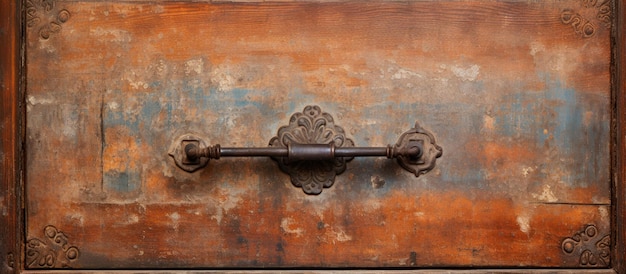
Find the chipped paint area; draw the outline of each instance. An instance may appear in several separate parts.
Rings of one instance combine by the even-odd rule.
[[[29,113],[32,109],[34,105],[35,106],[39,104],[53,104],[57,102],[54,99],[50,98],[37,98],[34,96],[31,95],[26,98],[27,102],[26,108]]]
[[[229,91],[234,88],[236,84],[237,70],[236,68],[232,68],[228,66],[219,66],[213,70],[212,69],[211,76],[211,81],[217,85],[217,90],[223,92]]]
[[[236,208],[239,204],[241,202],[243,191],[239,189],[223,188],[218,191],[218,194],[214,201],[216,206],[211,208],[216,212],[209,219],[215,220],[219,224],[221,224],[223,217],[228,214],[229,210]]]
[[[549,185],[544,185],[544,186],[541,193],[540,194],[534,193],[533,192],[532,197],[545,202],[556,202],[559,200],[558,199],[554,194],[551,189],[551,186]]]
[[[149,87],[148,83],[138,79],[138,77],[134,71],[130,70],[126,71],[124,76],[123,76],[121,80],[127,82],[130,86],[132,90],[138,90],[140,89],[145,90]]]
[[[523,167],[521,172],[523,177],[526,178],[535,170],[533,167]]]
[[[175,230],[177,230],[179,225],[179,219],[182,217],[176,212],[174,212],[168,215],[169,220],[170,218],[172,228]]]
[[[297,227],[297,223],[292,218],[286,217],[288,218],[283,218],[281,221],[280,226],[283,231],[288,234],[295,234],[296,237],[300,237],[304,234],[302,229]]]
[[[54,104],[56,101],[54,99],[48,98],[37,98],[34,96],[31,95],[27,97],[27,103],[32,106],[39,104]]]
[[[327,234],[325,234],[326,238],[324,240],[332,242],[333,244],[337,244],[337,242],[344,242],[351,241],[352,239],[351,235],[346,234],[346,232],[340,228],[332,228],[330,229],[329,229]]]
[[[126,30],[118,29],[107,29],[100,27],[90,30],[90,36],[94,37],[103,41],[108,41],[118,43],[128,43],[132,41],[132,37],[130,33]]]
[[[480,72],[480,66],[475,64],[468,67],[463,67],[455,65],[451,66],[450,69],[454,74],[456,76],[465,81],[475,81],[477,78]]]
[[[530,221],[528,217],[524,216],[518,216],[516,219],[517,223],[519,226],[520,231],[521,231],[524,233],[528,234],[530,230],[530,225],[529,221]]]
[[[372,175],[370,180],[372,185],[372,188],[377,189],[383,187],[385,183],[385,180],[381,178],[377,175],[373,176]]]
[[[189,76],[192,72],[196,74],[200,74],[203,72],[204,66],[204,62],[201,58],[199,59],[195,59],[189,60],[185,62],[185,74]]]
[[[424,76],[409,70],[400,68],[394,71],[393,67],[388,70],[388,72],[392,72],[391,79],[407,79],[413,77],[424,78]]]

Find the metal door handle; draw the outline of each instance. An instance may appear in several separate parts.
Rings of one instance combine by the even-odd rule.
[[[214,146],[210,146],[201,148],[196,144],[192,143],[187,144],[184,149],[186,160],[190,163],[198,162],[203,157],[211,159],[218,159],[222,157],[285,157],[288,162],[301,161],[318,161],[331,160],[337,157],[377,157],[385,156],[388,158],[406,157],[417,162],[421,154],[422,142],[415,142],[408,147],[397,148],[390,145],[386,147],[336,147],[333,142],[328,144],[311,144],[291,143],[286,147],[260,147],[246,148],[222,147],[218,144]]]
[[[306,106],[303,112],[292,114],[289,125],[280,128],[276,136],[271,139],[268,147],[252,147],[248,148],[222,147],[218,144],[210,147],[204,139],[192,134],[186,134],[176,139],[171,146],[169,155],[173,158],[178,167],[188,172],[193,172],[207,165],[210,159],[218,159],[222,157],[270,157],[278,162],[280,169],[291,176],[292,184],[303,189],[306,194],[320,194],[323,188],[332,186],[336,175],[341,174],[346,168],[346,163],[356,157],[386,157],[390,159],[395,158],[400,166],[418,176],[426,173],[435,167],[436,161],[442,154],[442,148],[436,144],[434,136],[429,132],[420,127],[418,123],[412,128],[401,135],[395,145],[388,145],[384,147],[354,147],[354,142],[345,136],[344,129],[334,124],[334,120],[330,114],[324,112],[317,106]]]

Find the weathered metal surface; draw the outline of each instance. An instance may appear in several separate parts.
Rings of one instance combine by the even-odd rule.
[[[396,158],[400,166],[412,173],[417,177],[431,171],[436,166],[436,159],[442,156],[443,152],[442,148],[437,144],[433,134],[423,128],[416,122],[415,126],[401,135],[393,148],[390,148],[390,152],[388,158]],[[413,151],[417,150],[417,154]]]
[[[185,150],[190,145],[194,145],[198,147],[208,147],[207,142],[203,138],[198,136],[194,134],[184,134],[175,139],[170,146],[169,153],[167,154],[173,158],[175,164],[180,168],[188,172],[194,172],[199,169],[205,167],[210,161],[211,157],[202,157],[194,159],[189,159],[187,154]]]
[[[333,143],[333,147],[327,150],[329,155],[334,154],[334,147],[345,147],[349,148],[355,146],[354,141],[348,138],[344,128],[335,123],[332,115],[322,111],[319,106],[306,106],[302,112],[298,112],[290,116],[288,125],[279,128],[276,136],[272,137],[269,142],[269,146],[275,148],[288,148],[288,156],[294,155],[294,144],[326,144]],[[335,181],[335,176],[344,172],[347,167],[346,163],[354,158],[352,157],[332,157],[328,160],[322,161],[310,161],[309,157],[304,157],[305,151],[295,146],[295,157],[304,159],[301,161],[293,161],[293,157],[272,157],[278,164],[281,170],[290,175],[290,180],[293,185],[301,189],[308,194],[320,194],[323,188],[331,187]]]
[[[603,2],[570,1],[478,2],[186,3],[56,2],[52,10],[38,10],[41,19],[27,30],[27,154],[27,239],[41,237],[41,231],[50,224],[63,232],[80,253],[72,268],[248,267],[435,267],[439,266],[580,267],[580,258],[562,250],[562,243],[592,223],[602,237],[610,234],[610,29],[605,24]],[[264,142],[289,115],[307,104],[316,104],[332,114],[356,143],[365,146],[392,142],[416,117],[434,133],[447,154],[428,175],[417,178],[382,160],[356,158],[332,187],[317,196],[302,195],[272,163],[261,159],[237,159],[212,163],[207,168],[191,174],[177,168],[166,154],[172,139],[187,132],[200,131],[210,140],[226,140],[228,146],[251,146]],[[65,9],[70,15],[57,31],[43,37],[39,30]],[[562,14],[567,11],[585,19],[593,28],[581,29]]]

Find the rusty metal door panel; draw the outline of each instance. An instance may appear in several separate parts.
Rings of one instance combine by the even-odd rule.
[[[113,268],[400,267],[604,267],[609,265],[610,226],[611,41],[612,3],[608,1],[323,2],[283,2],[279,3],[59,1],[32,0],[26,2],[27,31],[26,268]],[[192,132],[217,145],[237,147],[264,147],[293,113],[301,112],[308,105],[319,105],[358,147],[393,145],[399,136],[417,122],[432,133],[444,151],[432,171],[417,177],[386,158],[354,158],[332,184],[318,195],[306,195],[270,158],[235,158],[211,160],[207,167],[191,173],[181,170],[167,153],[176,137]]]

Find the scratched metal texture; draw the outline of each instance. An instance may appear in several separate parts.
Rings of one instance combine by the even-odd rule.
[[[610,25],[604,25],[602,1],[567,1],[355,2],[273,3],[107,2],[57,1],[49,10],[33,2],[27,30],[27,130],[26,135],[27,239],[46,241],[48,225],[67,237],[67,245],[54,248],[57,259],[49,266],[27,255],[26,267],[120,268],[307,267],[578,267],[583,265],[580,255],[563,252],[562,241],[593,225],[602,237],[610,233]],[[223,146],[266,146],[281,125],[288,125],[290,115],[312,104],[331,114],[357,146],[382,146],[393,143],[417,121],[433,133],[444,152],[435,169],[418,178],[387,159],[356,158],[332,185],[317,196],[306,195],[268,158],[213,159],[207,168],[190,174],[178,169],[167,154],[170,143],[183,133],[195,133]],[[587,21],[592,27],[574,24],[569,12]],[[79,249],[78,258],[63,257],[70,246]]]

